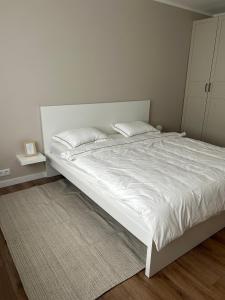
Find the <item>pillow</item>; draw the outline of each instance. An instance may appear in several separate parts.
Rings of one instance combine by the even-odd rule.
[[[107,135],[95,128],[79,128],[81,129],[77,129],[67,130],[65,131],[55,135],[52,139],[64,145],[69,149],[72,149],[83,144],[96,141],[99,140],[107,139]]]
[[[135,122],[119,123],[112,124],[112,128],[116,131],[120,133],[126,137],[130,137],[135,135],[142,134],[148,132],[158,132],[158,130],[149,124],[141,121],[133,121]]]
[[[50,153],[57,154],[55,155],[60,155],[62,153],[68,151],[68,148],[64,145],[63,144],[56,141],[53,141],[51,144],[50,149]]]

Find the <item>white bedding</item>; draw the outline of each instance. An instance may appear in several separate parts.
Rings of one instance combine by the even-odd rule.
[[[157,250],[161,249],[173,240],[179,237],[189,228],[225,210],[225,149],[183,137],[178,134],[165,134],[156,133],[152,134],[145,134],[129,138],[116,139],[103,142],[87,144],[61,154],[62,157],[92,176],[106,187],[120,203],[131,208],[145,223],[153,237]]]

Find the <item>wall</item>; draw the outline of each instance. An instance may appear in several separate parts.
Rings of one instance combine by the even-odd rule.
[[[8,178],[17,177],[45,170],[43,164],[33,166],[21,167],[14,156],[22,150],[22,141],[27,140],[36,140],[42,150],[39,105],[54,105],[143,99],[152,99],[151,123],[156,124],[163,124],[167,130],[179,130],[180,126],[181,116],[192,25],[192,21],[202,17],[194,13],[148,0],[0,0],[0,155],[0,168],[11,168],[12,174]]]

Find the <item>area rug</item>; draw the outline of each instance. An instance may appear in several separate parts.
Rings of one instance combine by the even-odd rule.
[[[144,264],[146,252],[145,246],[87,197],[66,180],[60,180],[55,182],[9,194],[0,197],[0,225],[29,300],[57,300],[78,299],[82,300],[95,299],[107,291],[135,274],[144,268]]]

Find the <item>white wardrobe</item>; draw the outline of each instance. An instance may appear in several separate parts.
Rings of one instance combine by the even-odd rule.
[[[225,15],[221,16],[194,22],[191,47],[189,61],[187,81],[185,95],[183,116],[182,123],[182,130],[186,132],[188,136],[194,138],[206,141],[221,146],[225,146]]]

